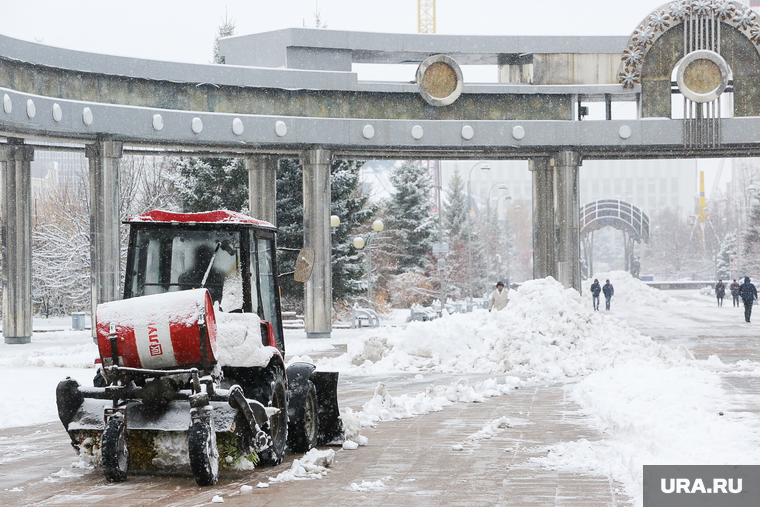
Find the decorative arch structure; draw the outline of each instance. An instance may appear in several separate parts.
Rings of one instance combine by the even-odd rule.
[[[72,51],[0,36],[0,166],[2,217],[3,334],[6,343],[29,343],[32,334],[30,165],[36,150],[84,151],[90,163],[92,305],[120,298],[119,161],[125,153],[231,156],[244,159],[249,172],[250,208],[253,215],[276,224],[276,175],[279,158],[300,158],[304,177],[304,245],[315,249],[315,270],[305,288],[305,326],[308,337],[330,336],[332,312],[329,167],[334,158],[378,159],[528,160],[533,182],[533,264],[535,277],[553,276],[567,287],[581,288],[579,175],[583,160],[760,156],[760,22],[755,14],[736,1],[696,0],[670,2],[648,16],[630,36],[487,36],[424,34],[381,34],[298,28],[221,39],[220,48],[225,65],[201,65],[152,61]],[[420,63],[417,81],[361,81],[353,64],[402,64]],[[496,65],[502,81],[496,83],[467,83],[459,65]],[[672,119],[673,72],[678,76],[676,90],[685,96],[685,119]],[[613,102],[639,105],[637,118],[612,118]],[[606,120],[588,120],[582,102],[605,102]],[[733,114],[720,108],[723,93],[733,93]]]
[[[641,87],[641,117],[672,117],[671,93],[681,93],[684,97],[684,146],[688,148],[706,148],[720,146],[722,142],[721,117],[760,117],[760,104],[755,95],[760,83],[760,17],[748,7],[736,1],[724,0],[681,0],[665,4],[654,11],[641,22],[630,37],[623,52],[618,74],[619,83],[629,89]],[[733,112],[721,104],[720,96],[725,92],[733,92]]]
[[[605,227],[610,227],[622,231],[624,236],[625,256],[625,270],[631,272],[634,276],[638,275],[638,264],[634,255],[634,243],[649,242],[649,218],[642,210],[630,203],[615,199],[608,199],[589,202],[580,209],[580,233],[584,254],[583,258],[587,277],[593,273],[593,233]]]

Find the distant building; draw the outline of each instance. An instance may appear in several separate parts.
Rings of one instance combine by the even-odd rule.
[[[698,193],[697,178],[697,165],[694,160],[617,160],[603,161],[589,160],[584,162],[580,170],[580,204],[601,199],[620,199],[632,203],[651,215],[662,209],[669,208],[676,210],[685,217],[695,212],[695,197]],[[442,179],[445,189],[457,167],[466,187],[469,176],[472,170],[471,188],[473,203],[479,211],[485,208],[490,193],[491,209],[508,194],[514,203],[520,200],[532,206],[532,178],[527,161],[488,161],[484,163],[476,161],[442,161]],[[500,184],[507,185],[507,190],[499,189]],[[486,164],[490,169],[484,170]],[[497,204],[502,209],[503,204]]]

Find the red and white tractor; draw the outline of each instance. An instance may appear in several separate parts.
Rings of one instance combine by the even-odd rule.
[[[220,468],[249,460],[266,464],[280,464],[287,445],[293,452],[304,452],[315,446],[342,442],[343,430],[337,403],[337,372],[318,372],[311,363],[296,363],[286,368],[275,247],[276,228],[270,224],[235,212],[178,213],[154,211],[127,220],[130,230],[123,299],[98,305],[96,318],[97,342],[101,365],[93,387],[85,387],[69,377],[57,385],[58,413],[75,449],[100,462],[108,481],[125,481],[129,469],[162,470],[189,465],[199,486],[216,484]],[[301,250],[294,275],[299,282],[309,278],[314,251]]]

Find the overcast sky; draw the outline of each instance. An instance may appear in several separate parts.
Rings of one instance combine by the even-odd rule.
[[[235,22],[238,36],[314,24],[314,13],[318,10],[329,29],[395,33],[416,33],[418,0],[168,0],[6,0],[0,13],[0,34],[59,47],[124,56],[196,63],[211,62],[213,38],[226,15]],[[436,0],[437,34],[507,35],[630,35],[644,17],[665,3],[661,0],[520,0]]]

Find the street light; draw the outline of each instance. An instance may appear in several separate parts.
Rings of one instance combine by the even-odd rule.
[[[370,305],[374,305],[372,291],[371,258],[371,241],[373,237],[384,229],[384,224],[379,218],[373,222],[372,226],[373,232],[368,233],[366,241],[362,236],[356,236],[353,240],[353,246],[358,250],[362,250],[366,247],[365,254],[367,258],[368,268],[367,274],[368,282],[368,297]]]
[[[468,283],[470,303],[472,302],[472,297],[473,293],[472,286],[472,258],[471,235],[472,226],[469,223],[467,228],[468,234],[467,242],[468,256]],[[490,167],[487,162],[478,162],[471,167],[468,177],[467,192],[467,202],[468,208],[467,217],[470,218],[471,204],[471,183],[472,171],[479,165],[483,164],[480,170],[490,170]]]
[[[490,208],[491,196],[491,192],[497,185],[499,190],[507,190],[508,188],[507,184],[501,183],[494,183],[490,188],[488,192],[487,209],[487,219],[490,224]],[[498,203],[497,205],[497,216],[498,214]]]
[[[509,243],[509,237],[507,236],[508,230],[506,226],[509,222],[508,210],[505,210],[505,230],[504,228],[505,235],[506,257],[506,268],[507,288],[508,290],[511,284],[510,279],[510,259],[511,251]],[[512,199],[511,195],[506,195],[504,198],[505,201],[509,201]],[[515,211],[520,209],[519,205],[515,206]],[[496,212],[498,216],[498,200],[497,202],[497,207]]]

